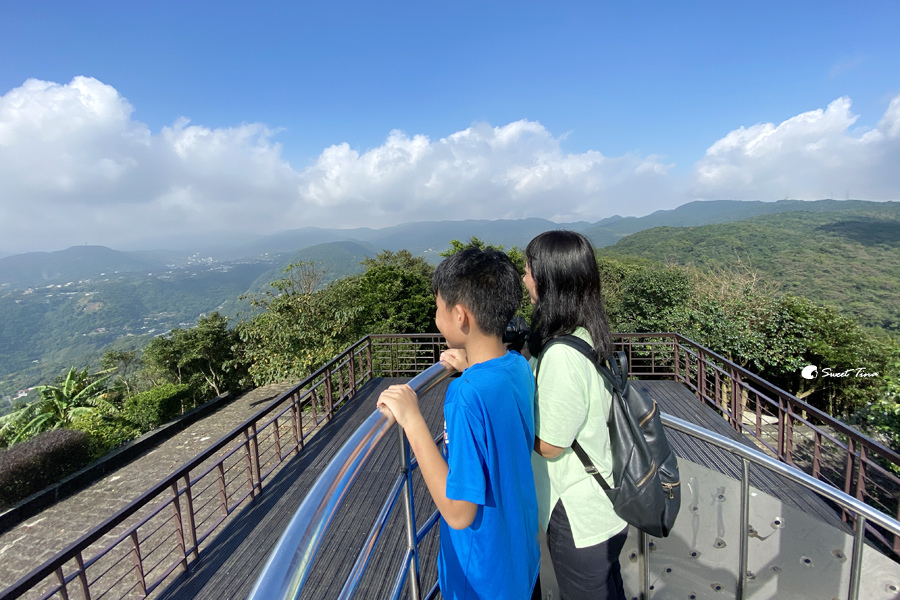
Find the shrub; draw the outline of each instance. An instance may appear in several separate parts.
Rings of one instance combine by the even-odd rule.
[[[122,417],[117,415],[102,414],[98,412],[93,412],[76,418],[71,427],[90,435],[90,450],[92,458],[99,458],[121,445],[139,436],[142,432],[138,426]]]
[[[0,451],[0,506],[11,505],[87,465],[91,458],[89,436],[83,432],[69,429],[55,429],[40,434],[30,439]]]
[[[150,390],[131,397],[126,400],[123,410],[123,416],[143,432],[151,430],[171,420],[181,414],[182,404],[190,404],[192,397],[192,391],[190,385],[163,384]]]

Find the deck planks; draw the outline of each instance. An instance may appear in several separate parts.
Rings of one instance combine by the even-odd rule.
[[[345,441],[373,411],[378,394],[389,385],[409,380],[384,378],[369,382],[335,414],[335,418],[310,440],[302,453],[292,459],[265,485],[264,492],[214,538],[196,563],[155,597],[170,600],[229,600],[246,598],[273,547],[316,479]],[[336,598],[399,470],[398,437],[390,434],[373,453],[366,469],[350,490],[331,527],[300,599]],[[397,504],[357,591],[356,598],[381,598],[389,595],[407,545],[401,499]],[[751,446],[756,446],[727,423],[713,408],[701,404],[685,386],[672,381],[634,381],[641,391],[656,399],[663,411]],[[848,530],[838,515],[827,503],[802,487],[752,467],[750,484],[830,523]],[[738,478],[742,470],[739,459],[681,433],[670,431],[670,440],[678,456]],[[420,544],[420,565],[424,592],[436,581],[437,527]],[[419,403],[434,435],[442,430],[442,401],[449,379],[428,392]],[[434,509],[420,474],[414,475],[417,525],[421,526]]]

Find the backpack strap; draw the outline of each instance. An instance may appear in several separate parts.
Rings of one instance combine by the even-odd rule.
[[[602,376],[611,383],[618,393],[622,393],[627,379],[622,377],[622,372],[627,373],[627,359],[624,352],[618,352],[618,359],[624,363],[624,368],[620,369],[614,356],[609,357],[610,369],[599,362],[597,353],[589,343],[575,335],[565,335],[555,337],[548,341],[541,353],[541,357],[551,345],[560,344],[573,348],[586,357],[595,367]],[[612,489],[594,465],[586,452],[575,439],[572,443],[572,449],[584,466],[586,472],[594,477],[604,491],[608,491]],[[540,367],[540,357],[535,374],[535,383]]]
[[[578,457],[584,466],[586,472],[594,477],[604,491],[610,491],[611,488],[603,476],[599,472],[592,462],[590,458],[582,447],[578,444],[577,440],[573,440],[572,447],[573,451]]]

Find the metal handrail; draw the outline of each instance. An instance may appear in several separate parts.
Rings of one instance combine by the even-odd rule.
[[[781,461],[794,466],[864,502],[869,500],[882,511],[900,520],[900,476],[900,453],[873,439],[722,356],[680,334],[679,333],[620,333],[615,335],[617,347],[629,353],[630,376],[673,379],[685,385],[694,392],[700,402],[720,411],[734,429],[757,439],[763,451]],[[900,536],[887,536],[870,522],[868,531],[900,557]],[[755,410],[748,421],[741,408],[743,402],[751,402]],[[765,429],[767,415],[776,418],[767,436]],[[797,450],[808,443],[804,456]]]
[[[280,538],[247,600],[277,599],[282,600],[297,600],[316,557],[318,548],[342,499],[362,468],[372,449],[385,435],[393,421],[376,410],[345,444],[328,465]],[[739,559],[736,598],[743,598],[747,590],[750,484],[748,463],[753,463],[799,484],[828,499],[856,517],[848,595],[849,600],[858,600],[866,524],[869,521],[896,535],[900,535],[900,523],[851,496],[793,467],[750,447],[662,412],[662,423],[667,427],[714,445],[739,457],[742,461]],[[341,592],[341,598],[351,598],[364,572],[373,549],[404,480],[407,484],[406,502],[412,502],[408,474],[409,448],[401,434],[401,475],[389,496]],[[445,363],[438,363],[410,381],[410,386],[420,395],[453,372]],[[644,598],[650,598],[649,537],[641,533],[641,546],[646,550],[640,554]],[[411,506],[407,503],[407,526],[410,546],[405,563],[408,569],[410,554],[414,555],[421,536],[416,534],[410,515]],[[397,592],[405,574],[401,572],[393,589]],[[410,597],[419,598],[418,589],[415,585]],[[409,582],[418,582],[414,576]]]
[[[867,520],[895,534],[900,536],[900,523],[877,510],[833,487],[789,465],[768,456],[760,451],[665,413],[661,413],[662,422],[665,426],[721,448],[741,458],[742,464],[742,487],[739,570],[737,598],[742,598],[747,584],[747,542],[749,535],[749,477],[748,462],[754,463],[803,486],[825,497],[856,516],[856,522],[848,596],[849,600],[858,600],[863,546]],[[645,577],[644,598],[650,598],[649,580]],[[645,564],[645,572],[650,571]]]
[[[185,570],[204,553],[203,543],[234,516],[237,511],[261,492],[274,467],[257,473],[257,465],[280,465],[294,453],[302,451],[311,427],[319,427],[364,383],[376,376],[409,376],[434,363],[443,344],[438,334],[369,335],[354,343],[327,364],[274,401],[127,506],[7,588],[0,590],[0,598],[18,598],[30,590],[47,595],[57,594],[85,597],[123,597],[119,590],[134,585],[132,574],[107,584],[108,576],[91,576],[101,562],[121,548],[137,557],[139,567],[133,568],[149,592],[165,583],[172,566],[147,564],[144,559],[158,550],[173,552],[172,564]],[[846,456],[846,473],[834,479],[851,496],[881,502],[889,515],[900,514],[896,500],[900,482],[878,462],[900,466],[896,453],[833,418],[811,411],[806,403],[687,338],[675,333],[615,334],[617,347],[628,350],[632,376],[673,379],[692,388],[700,401],[721,408],[725,418],[734,417],[725,405],[735,402],[718,396],[699,376],[720,373],[737,390],[755,386],[758,430],[761,404],[777,410],[778,448],[759,438],[774,456],[790,463],[796,424],[804,424],[807,438],[814,444],[812,475],[827,481],[818,467],[819,454]],[[135,524],[141,510],[158,510],[160,503],[185,521],[183,538],[175,535],[148,549],[143,518]],[[125,527],[127,534],[121,543],[111,544],[96,552],[92,547],[101,537]],[[215,496],[217,485],[220,489],[220,517],[213,502],[207,510],[202,496]],[[246,475],[224,481],[225,473],[241,471],[245,462],[255,468],[245,468]],[[891,541],[872,528],[873,520],[867,519],[868,531],[890,547]],[[266,449],[257,442],[266,435],[276,440],[274,448]],[[880,498],[879,482],[872,478],[874,472],[889,484]],[[892,536],[895,554],[900,554],[900,536]],[[286,435],[279,448],[278,433],[284,427]],[[220,457],[211,465],[204,463],[214,455]],[[238,444],[223,456],[219,451]],[[745,426],[744,433],[759,436]],[[814,416],[819,423],[807,422]],[[177,525],[183,521],[169,518]]]
[[[394,423],[394,419],[376,409],[334,456],[317,480],[297,511],[271,553],[248,598],[252,600],[297,599],[307,579],[318,549],[342,499],[360,472],[375,446],[380,442]],[[456,371],[446,363],[439,362],[412,379],[408,384],[419,396]],[[412,530],[412,544],[416,545],[416,532]],[[404,451],[401,460],[408,461],[408,452]],[[411,506],[407,506],[407,514],[410,514]]]

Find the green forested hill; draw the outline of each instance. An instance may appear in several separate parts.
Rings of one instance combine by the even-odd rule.
[[[117,340],[127,348],[127,341],[162,334],[173,327],[193,325],[201,314],[227,308],[270,264],[258,262],[204,266],[163,273],[150,277],[123,276],[89,283],[50,286],[27,290],[14,290],[0,295],[0,398],[24,386],[52,377],[74,364],[81,366],[97,356],[107,345]]]
[[[866,203],[862,205],[848,205],[840,212],[793,212],[757,217],[737,222],[695,227],[661,227],[634,233],[600,252],[605,253],[646,258],[662,262],[695,266],[705,269],[748,268],[760,274],[767,283],[782,291],[804,296],[818,302],[829,304],[857,317],[862,324],[900,333],[900,203]]]

